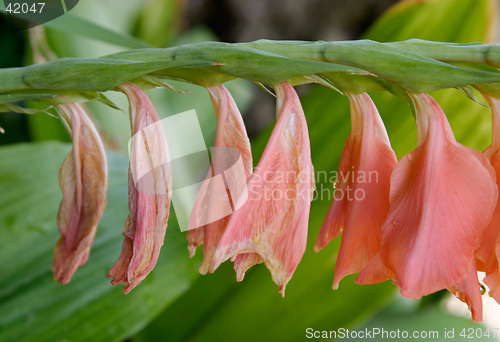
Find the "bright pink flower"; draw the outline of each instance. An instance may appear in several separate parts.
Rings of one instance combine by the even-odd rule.
[[[78,266],[85,264],[96,232],[97,226],[106,204],[107,176],[107,165],[105,152],[97,131],[94,125],[81,106],[77,104],[62,104],[57,106],[63,120],[71,133],[73,142],[73,148],[64,161],[59,174],[59,182],[64,195],[60,204],[57,221],[61,236],[55,247],[53,266],[54,279],[64,284],[68,283]]]
[[[123,290],[127,294],[144,279],[155,266],[164,240],[169,214],[171,197],[170,192],[172,186],[170,157],[166,137],[156,112],[151,102],[145,93],[138,87],[130,83],[126,83],[119,87],[128,96],[130,107],[130,115],[132,135],[129,174],[129,207],[130,213],[127,219],[123,230],[124,240],[120,257],[109,272],[108,277],[115,277],[111,280],[113,285],[124,282]]]
[[[234,259],[238,278],[242,279],[247,268],[262,261],[271,272],[273,280],[279,287],[280,293],[284,296],[285,287],[292,276],[305,251],[310,205],[314,188],[313,169],[311,160],[309,139],[305,117],[299,99],[292,86],[285,81],[275,87],[277,98],[277,122],[264,152],[255,171],[248,182],[248,199],[230,218],[213,259],[214,268],[224,261],[230,258]]]
[[[484,233],[480,248],[477,250],[476,255],[480,262],[479,262],[486,274],[484,280],[490,290],[489,295],[495,299],[500,304],[500,271],[499,267],[500,253],[500,200],[496,206],[492,219]],[[492,111],[492,144],[484,153],[489,159],[491,164],[496,172],[496,176],[497,184],[500,184],[500,98],[487,95],[483,93],[484,97],[488,103]]]
[[[342,232],[342,239],[335,269],[335,275],[332,288],[336,289],[341,279],[347,275],[361,271],[378,251],[382,243],[382,227],[389,208],[389,194],[391,174],[397,163],[396,156],[390,146],[390,142],[383,123],[374,104],[366,93],[361,94],[347,94],[351,104],[351,112],[352,132],[348,138],[343,151],[339,167],[337,187],[332,204],[323,223],[314,251],[319,251]]]
[[[222,85],[207,88],[211,97],[217,119],[217,127],[214,145],[213,163],[211,169],[208,174],[207,180],[212,178],[214,174],[223,171],[224,166],[229,167],[227,160],[230,156],[226,152],[226,148],[231,148],[236,150],[241,157],[245,175],[242,181],[245,185],[252,174],[252,158],[250,144],[246,131],[242,117],[237,107],[228,90]],[[202,226],[198,228],[191,229],[187,232],[188,246],[191,256],[193,255],[197,246],[204,244],[203,249],[204,260],[200,268],[200,273],[205,274],[208,272],[213,273],[215,269],[212,262],[214,254],[228,222],[229,216]],[[199,227],[198,220],[207,221],[205,216],[213,214],[205,212],[211,210],[211,204],[218,202],[215,195],[218,195],[217,191],[210,191],[209,186],[205,183],[200,190],[190,219],[190,226]],[[231,198],[230,190],[227,189],[227,196]],[[235,201],[238,199],[231,199]]]
[[[358,276],[357,282],[362,284],[373,283],[392,278],[404,297],[417,298],[448,287],[453,292],[459,291],[460,297],[472,305],[478,305],[477,296],[480,289],[475,272],[475,261],[474,252],[479,246],[481,238],[494,210],[498,196],[498,191],[495,180],[495,172],[484,155],[456,142],[446,117],[437,103],[427,94],[411,95],[417,108],[418,147],[400,160],[391,177],[390,209],[383,227],[383,243],[378,254]],[[480,320],[480,308],[475,307],[475,319]]]

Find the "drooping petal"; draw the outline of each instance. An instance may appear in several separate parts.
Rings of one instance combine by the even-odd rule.
[[[211,98],[217,118],[217,127],[214,145],[213,161],[207,179],[224,172],[230,166],[232,157],[229,149],[234,149],[238,152],[242,162],[244,173],[242,181],[246,184],[252,173],[252,158],[249,138],[248,138],[242,117],[229,91],[222,85],[207,88]],[[213,273],[215,269],[212,262],[214,254],[230,217],[227,216],[198,228],[190,229],[187,234],[188,246],[193,255],[196,247],[203,243],[203,262],[200,268],[200,273],[204,274],[208,272]],[[217,202],[218,191],[209,187],[215,183],[203,183],[198,194],[190,219],[190,225],[199,226],[198,222],[207,222],[206,215],[213,215],[213,204]],[[231,197],[231,190],[227,189],[227,195],[234,203],[237,199]]]
[[[234,267],[236,274],[236,278],[238,282],[241,282],[244,278],[246,271],[251,267],[257,264],[264,262],[264,261],[260,255],[256,253],[245,253],[241,254],[238,254],[234,260]]]
[[[338,184],[332,204],[323,224],[314,251],[320,250],[342,231],[342,239],[335,269],[333,288],[336,289],[341,279],[347,275],[361,271],[378,251],[382,243],[382,227],[389,208],[389,194],[391,174],[398,161],[392,149],[383,123],[374,104],[366,93],[358,94],[348,94],[351,104],[352,132],[348,138],[341,158],[337,180]]]
[[[500,272],[499,265],[497,257],[493,256],[492,255],[492,259],[488,262],[485,270],[486,274],[484,281],[490,290],[489,290],[488,294],[498,302],[496,303],[500,303]],[[497,244],[500,244],[498,241],[497,239]]]
[[[419,147],[402,158],[391,176],[390,209],[383,227],[383,242],[379,254],[360,274],[357,279],[357,283],[371,283],[386,278],[392,278],[405,297],[416,298],[462,283],[469,273],[474,263],[474,252],[478,247],[484,230],[490,219],[498,197],[494,171],[483,154],[456,142],[446,117],[437,103],[428,94],[412,95],[417,111],[417,120]],[[369,279],[374,274],[378,279]]]
[[[166,137],[156,112],[151,102],[145,93],[135,85],[128,83],[119,87],[129,98],[132,136],[130,154],[129,181],[129,207],[130,213],[125,223],[123,231],[124,239],[121,255],[107,275],[112,278],[112,285],[124,282],[123,291],[127,294],[149,274],[156,264],[164,239],[169,215],[171,195],[170,190],[172,186],[170,157]]]
[[[230,258],[236,259],[238,254],[257,253],[271,272],[273,280],[279,287],[280,293],[284,295],[285,286],[291,278],[305,251],[310,204],[314,187],[313,171],[306,120],[297,95],[291,85],[286,82],[276,85],[277,105],[277,122],[264,152],[254,173],[248,183],[248,199],[231,217],[214,256],[213,262],[216,267],[222,262]],[[234,260],[238,277],[242,277],[247,268],[261,260],[255,257]]]
[[[64,195],[60,204],[57,221],[61,236],[55,247],[53,266],[54,279],[64,284],[69,282],[76,269],[87,261],[89,253],[97,228],[98,223],[106,205],[107,177],[107,162],[102,142],[94,125],[81,106],[77,104],[63,104],[56,106],[72,135],[73,148],[64,161],[59,174],[59,182]]]
[[[482,322],[482,296],[479,283],[477,273],[477,269],[473,263],[470,271],[462,281],[458,284],[448,287],[448,291],[454,294],[458,299],[467,304],[472,315],[472,320],[475,322]]]
[[[480,247],[476,252],[476,256],[484,267],[486,274],[484,281],[490,289],[489,294],[492,297],[500,304],[500,271],[499,267],[500,253],[500,200],[497,204],[491,220],[488,226],[485,230]],[[486,155],[496,172],[496,177],[497,185],[500,184],[500,98],[495,96],[490,96],[483,92],[483,95],[490,107],[492,112],[492,145],[482,153]]]

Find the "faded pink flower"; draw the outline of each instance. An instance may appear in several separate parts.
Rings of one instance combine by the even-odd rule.
[[[361,284],[374,283],[392,278],[404,297],[417,298],[447,288],[470,305],[474,320],[481,320],[480,286],[477,280],[474,252],[479,246],[481,238],[494,210],[498,196],[495,173],[485,156],[477,151],[457,143],[445,115],[437,103],[427,94],[411,95],[417,110],[418,147],[400,160],[391,177],[390,209],[383,227],[383,243],[378,254],[357,277],[357,282]]]
[[[56,106],[63,120],[72,136],[73,148],[64,161],[59,174],[59,182],[64,195],[60,204],[57,221],[58,226],[61,236],[56,244],[53,263],[53,272],[55,280],[65,284],[69,282],[77,268],[87,261],[90,249],[94,239],[98,224],[106,204],[107,176],[107,166],[106,157],[101,140],[95,127],[81,106],[77,104],[63,104]]]
[[[244,178],[242,183],[246,184],[252,173],[252,158],[250,144],[241,115],[228,90],[222,85],[207,88],[211,98],[217,119],[217,127],[214,145],[213,163],[207,177],[209,179],[223,171],[224,167],[230,166],[228,161],[230,157],[224,148],[234,148],[241,157],[244,170]],[[213,183],[209,184],[205,183],[200,190],[190,219],[190,225],[200,228],[188,229],[187,236],[190,256],[194,256],[195,248],[203,243],[203,263],[200,268],[200,273],[204,274],[208,272],[213,273],[215,269],[212,261],[217,247],[228,222],[229,216],[223,218],[199,227],[199,221],[206,222],[211,210],[211,205],[217,201],[218,192],[210,188]],[[226,189],[227,196],[234,201],[238,200],[231,197],[230,189]]]
[[[389,191],[391,174],[397,163],[397,159],[390,145],[389,139],[383,123],[375,106],[368,94],[347,94],[351,104],[351,115],[352,131],[348,138],[343,151],[339,167],[338,178],[338,184],[333,201],[323,224],[314,251],[319,251],[342,232],[342,239],[336,263],[333,287],[336,290],[341,279],[347,275],[361,271],[378,251],[382,243],[382,227],[389,208]]]
[[[305,251],[310,205],[314,188],[313,169],[311,160],[309,139],[305,117],[299,99],[292,86],[287,81],[275,86],[277,98],[277,122],[264,152],[255,171],[248,182],[248,199],[230,218],[213,259],[214,268],[231,257],[235,262],[238,279],[242,279],[247,268],[263,261],[272,274],[273,281],[279,286],[280,295],[284,296],[285,287],[291,278]]]
[[[479,249],[477,250],[476,255],[480,262],[478,263],[486,274],[484,281],[490,290],[489,295],[495,299],[500,304],[500,270],[499,266],[500,254],[500,200],[497,204],[490,223],[486,229]],[[483,92],[484,97],[492,110],[492,144],[484,153],[489,160],[496,172],[496,178],[497,184],[500,184],[500,97],[490,96]]]
[[[171,197],[170,190],[172,186],[170,157],[166,137],[156,112],[151,102],[145,93],[139,87],[127,82],[119,87],[128,96],[130,107],[130,116],[132,135],[129,174],[129,207],[130,213],[125,223],[123,231],[124,239],[121,255],[108,274],[108,277],[113,277],[112,284],[125,283],[123,287],[124,292],[128,293],[144,279],[153,269],[156,264],[165,236],[169,214]]]

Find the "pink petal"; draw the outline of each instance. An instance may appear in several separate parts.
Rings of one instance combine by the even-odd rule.
[[[207,179],[223,172],[231,165],[230,156],[224,148],[234,148],[240,155],[244,169],[245,185],[252,173],[252,158],[250,144],[241,115],[229,91],[222,85],[207,88],[211,97],[217,118],[217,127],[214,145],[213,162],[211,169],[207,175]],[[212,273],[216,270],[212,262],[213,256],[228,222],[228,216],[200,227],[189,230],[187,235],[189,251],[204,243],[203,251],[204,259],[199,272],[203,274]],[[216,190],[210,189],[210,185],[204,183],[198,194],[190,219],[190,226],[198,227],[200,221],[206,222],[206,215],[213,215],[213,203],[218,202],[214,197],[219,195]],[[232,199],[229,188],[226,195],[234,202],[238,199]]]
[[[306,120],[297,95],[291,85],[285,82],[275,86],[277,97],[277,123],[257,167],[248,184],[248,200],[231,217],[213,259],[215,267],[229,258],[236,258],[237,254],[258,253],[272,274],[273,281],[278,285],[282,296],[286,285],[292,276],[305,251],[310,204],[314,187],[313,171]],[[235,266],[239,269],[238,274],[242,275],[243,271],[251,262],[239,259]]]
[[[129,175],[129,207],[130,213],[125,223],[123,233],[125,237],[121,255],[107,276],[113,277],[112,284],[125,283],[123,287],[124,292],[128,293],[144,279],[155,266],[164,240],[170,208],[171,171],[170,158],[166,138],[157,114],[150,100],[142,90],[133,84],[127,83],[119,86],[129,99],[132,134]]]
[[[484,281],[490,290],[488,293],[490,297],[494,298],[497,303],[500,303],[500,272],[499,265],[497,257],[493,256],[491,261],[487,265],[486,271],[486,275]]]
[[[244,279],[245,274],[248,269],[256,264],[263,263],[264,261],[259,254],[255,253],[245,253],[237,255],[234,261],[234,267],[236,274],[237,281],[240,282]]]
[[[342,232],[342,240],[336,264],[333,288],[336,289],[341,279],[347,275],[361,271],[378,251],[382,242],[382,232],[381,228],[389,209],[389,194],[391,173],[398,162],[391,146],[383,123],[374,104],[366,93],[357,95],[348,93],[351,104],[352,132],[348,138],[341,159],[338,175],[340,186],[335,194],[333,202],[321,229],[315,250],[321,249],[335,237]]]
[[[485,230],[480,247],[476,252],[476,256],[484,267],[486,274],[484,281],[490,289],[489,294],[492,297],[500,304],[500,271],[499,267],[500,253],[500,200],[497,204],[490,223]],[[492,111],[492,144],[488,149],[483,152],[490,160],[490,162],[496,172],[496,177],[497,185],[500,184],[500,98],[491,96],[484,93],[483,94]]]
[[[63,198],[60,204],[57,221],[61,236],[55,247],[53,266],[54,279],[64,284],[68,283],[78,266],[85,264],[96,232],[98,223],[106,205],[107,175],[107,165],[105,152],[101,141],[94,125],[81,106],[77,104],[62,104],[57,107],[71,132],[73,141],[73,149],[66,158],[60,171],[59,178],[60,185],[63,192]]]
[[[491,219],[483,234],[482,241],[480,246],[476,252],[476,257],[485,265],[485,269],[486,268],[492,269],[486,265],[490,262],[494,262],[493,259],[496,259],[496,251],[497,239],[499,238],[500,228],[500,203],[497,203]],[[497,184],[500,184],[500,149],[498,151],[492,154],[490,158],[490,162],[492,166],[496,172],[496,180]],[[488,152],[492,151],[490,149]]]
[[[498,195],[494,171],[484,156],[477,151],[457,143],[444,114],[438,104],[428,94],[412,95],[417,108],[417,125],[419,132],[419,147],[401,159],[391,176],[390,209],[383,227],[383,242],[379,254],[380,259],[389,272],[374,261],[358,275],[358,282],[366,283],[370,281],[368,274],[391,275],[405,297],[417,298],[460,283],[465,279],[474,262],[474,251],[478,248],[483,232],[491,217]]]
[[[188,241],[188,246],[189,254],[190,258],[194,257],[194,256],[196,252],[196,248],[203,244],[204,240],[204,227],[198,227],[200,228],[196,228],[188,230],[186,237]]]
[[[470,271],[464,279],[460,283],[453,286],[448,287],[448,290],[452,293],[459,299],[463,302],[467,304],[472,315],[472,320],[475,322],[482,322],[482,298],[479,281],[478,282],[477,271],[475,265],[473,264]]]

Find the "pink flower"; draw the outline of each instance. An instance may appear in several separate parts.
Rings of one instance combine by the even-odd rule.
[[[361,94],[347,94],[351,103],[351,111],[352,131],[347,140],[340,162],[338,176],[338,186],[334,195],[334,199],[323,224],[314,251],[319,251],[342,232],[342,239],[335,269],[335,275],[332,288],[336,289],[341,279],[347,275],[361,271],[378,251],[382,242],[382,227],[389,208],[389,191],[391,174],[397,163],[396,157],[390,146],[390,142],[383,123],[374,104],[366,93]]]
[[[490,290],[489,295],[495,299],[500,304],[500,271],[499,267],[500,253],[500,202],[498,202],[490,222],[484,233],[480,248],[476,251],[476,256],[479,260],[479,265],[481,266],[481,270],[487,272],[484,281]],[[497,184],[500,184],[500,97],[488,96],[489,95],[482,93],[488,103],[492,111],[492,145],[484,152],[496,172],[496,178]]]
[[[471,305],[474,320],[481,320],[480,287],[477,278],[474,253],[479,246],[483,232],[489,222],[498,197],[498,191],[495,180],[495,172],[484,155],[456,142],[446,117],[437,103],[427,94],[411,95],[417,110],[418,147],[400,160],[391,177],[390,209],[383,227],[383,243],[378,254],[358,276],[357,283],[364,284],[378,282],[392,278],[404,297],[415,298],[446,288]]]
[[[245,174],[242,181],[245,185],[252,174],[252,158],[250,144],[241,114],[227,89],[222,85],[207,88],[211,97],[217,118],[217,128],[214,146],[213,163],[206,180],[219,173],[229,166],[227,160],[229,156],[226,148],[235,149],[241,157]],[[223,218],[200,227],[188,230],[187,236],[190,255],[193,256],[197,246],[204,244],[203,249],[204,260],[200,268],[200,273],[204,274],[208,272],[213,273],[215,269],[212,262],[214,254],[228,222],[229,216]],[[213,189],[209,189],[210,185],[201,187],[190,220],[190,226],[198,227],[200,220],[206,222],[206,216],[214,214],[212,205],[218,201],[215,197],[218,193]],[[231,194],[228,188],[227,195],[231,199]],[[208,213],[205,211],[213,211]]]
[[[144,279],[153,269],[156,264],[165,236],[169,214],[171,197],[170,192],[172,186],[170,157],[166,138],[157,114],[151,102],[145,93],[138,87],[130,83],[126,83],[119,87],[129,98],[131,127],[132,133],[129,174],[129,207],[130,213],[125,223],[123,231],[124,239],[121,255],[108,274],[108,277],[113,277],[112,284],[125,283],[123,287],[124,292],[128,293]]]
[[[277,122],[264,152],[255,171],[248,182],[248,199],[230,218],[213,258],[214,269],[223,261],[230,258],[234,259],[239,281],[243,278],[245,271],[253,265],[263,261],[272,274],[273,281],[279,286],[280,293],[283,297],[285,288],[305,252],[310,204],[314,188],[313,169],[311,160],[309,139],[305,117],[299,99],[292,86],[285,81],[275,87],[277,98]]]
[[[57,106],[63,120],[71,133],[73,142],[73,148],[64,161],[59,174],[59,182],[64,195],[60,204],[57,221],[61,236],[55,247],[53,266],[54,279],[64,284],[68,283],[78,267],[86,263],[98,224],[106,204],[107,176],[107,164],[104,149],[96,128],[81,106],[77,104],[62,104]]]

